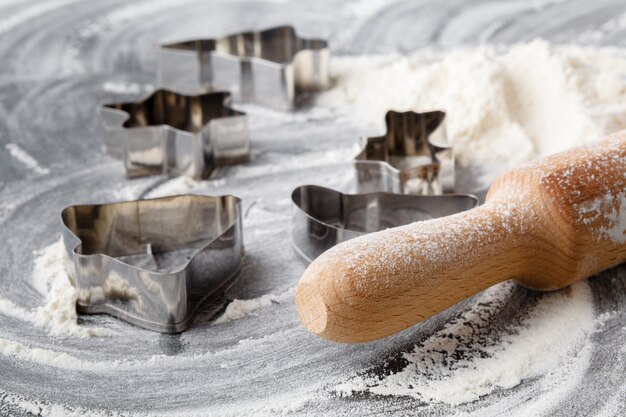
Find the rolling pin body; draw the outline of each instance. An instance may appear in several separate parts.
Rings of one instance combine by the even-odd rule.
[[[301,319],[308,330],[324,338],[345,343],[365,342],[384,337],[405,329],[496,283],[512,279],[527,287],[540,290],[559,289],[626,261],[626,131],[622,131],[592,145],[576,148],[522,165],[504,174],[493,183],[484,205],[463,213],[370,234],[341,244],[324,253],[307,268],[296,291],[296,306]]]

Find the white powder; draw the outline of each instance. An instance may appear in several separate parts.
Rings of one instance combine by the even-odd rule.
[[[608,321],[612,319],[618,315],[618,311],[609,311],[598,315],[595,320],[596,326],[596,327],[600,328],[605,325]]]
[[[597,191],[601,196],[588,202],[573,205],[578,212],[578,222],[583,223],[596,233],[596,240],[610,240],[617,244],[626,244],[626,190],[618,191],[621,187],[626,187],[626,172],[623,175],[624,180],[620,182],[613,180],[598,178],[598,168],[592,164],[587,164],[587,168],[592,172],[596,171],[596,173],[585,173],[574,175],[570,173],[560,180],[560,182],[571,182],[574,176],[576,181],[582,181],[591,184],[592,182],[600,183]],[[622,165],[626,171],[626,163],[622,152],[618,148],[609,150],[608,161],[598,161],[599,165],[618,167]]]
[[[626,55],[623,50],[612,48],[587,48],[571,46],[557,46],[538,40],[530,43],[514,45],[503,52],[491,46],[442,52],[420,51],[408,56],[346,57],[333,59],[333,69],[336,86],[318,98],[320,104],[344,109],[362,124],[373,126],[372,135],[384,130],[384,115],[388,109],[421,111],[439,109],[446,112],[446,126],[449,138],[461,162],[483,164],[494,160],[511,166],[530,159],[596,140],[608,133],[626,128],[626,87],[623,80],[626,73]]]
[[[173,195],[176,195],[192,193],[202,185],[203,181],[198,181],[186,176],[181,176],[166,181],[148,192],[145,198],[155,198]]]
[[[77,323],[77,315],[75,306],[77,294],[74,286],[72,285],[65,269],[66,255],[63,242],[61,239],[41,251],[35,253],[36,257],[34,262],[33,279],[34,288],[45,296],[45,304],[34,311],[35,324],[49,329],[51,333],[60,335],[69,334],[83,337],[98,336],[109,336],[109,330],[101,328],[82,326]]]
[[[277,160],[283,155],[274,155],[270,153],[265,154],[266,161],[262,165],[257,165],[253,163],[235,165],[223,168],[229,171],[229,176],[234,176],[239,179],[248,178],[255,178],[261,175],[265,175],[275,172],[280,172],[290,168],[297,169],[304,169],[318,167],[335,163],[343,163],[350,160],[358,153],[359,149],[355,143],[355,146],[316,152],[292,160],[287,162],[283,161],[268,165],[267,160],[271,161],[275,156]],[[174,178],[170,179],[156,186],[147,193],[143,198],[154,198],[167,196],[193,193],[200,189],[205,189],[209,186],[219,187],[225,184],[225,180],[221,178],[209,180],[196,180],[192,178],[184,176]],[[118,194],[120,197],[124,194]]]
[[[0,313],[6,316],[15,318],[21,320],[28,321],[34,323],[34,318],[33,314],[29,311],[18,306],[11,301],[6,299],[0,299]]]
[[[382,395],[405,395],[424,401],[434,401],[455,404],[473,401],[498,389],[512,388],[525,379],[542,375],[565,366],[563,358],[574,349],[578,349],[587,345],[594,326],[594,310],[589,287],[585,282],[575,284],[567,290],[547,294],[521,323],[499,330],[490,329],[492,318],[509,300],[514,284],[505,283],[489,289],[476,298],[472,306],[450,322],[440,331],[434,334],[403,356],[408,363],[401,371],[382,377],[365,374],[340,385],[336,389],[340,394],[349,396],[356,392],[369,392]],[[582,376],[588,362],[579,371]]]
[[[228,305],[222,316],[221,316],[214,321],[214,324],[219,324],[243,318],[253,313],[255,310],[275,304],[289,301],[293,299],[295,292],[295,287],[279,294],[266,294],[260,297],[252,299],[235,299]]]
[[[37,160],[16,144],[10,143],[5,145],[5,149],[9,151],[10,155],[28,168],[34,172],[39,175],[45,175],[50,172],[48,168],[43,167],[39,164]]]
[[[15,406],[34,415],[50,417],[81,417],[85,416],[96,417],[120,417],[132,415],[136,417],[158,417],[165,416],[188,417],[274,417],[280,415],[292,415],[302,409],[312,399],[287,393],[274,396],[271,401],[264,400],[247,401],[228,407],[209,407],[204,409],[194,410],[179,409],[175,412],[135,412],[131,413],[106,410],[87,409],[80,407],[75,407],[62,404],[29,400],[19,395],[11,394],[0,395],[0,404],[5,404]]]
[[[116,200],[120,201],[124,201],[133,200],[139,198],[140,194],[143,190],[143,187],[139,187],[134,184],[130,184],[132,185],[123,186],[118,189],[113,191],[113,196]]]
[[[149,84],[142,84],[134,82],[116,81],[107,81],[103,83],[102,87],[104,91],[117,94],[138,95],[142,93],[146,93],[150,92],[154,90],[154,86]]]
[[[597,239],[608,239],[618,244],[622,244],[626,243],[626,191],[616,195],[608,194],[591,202],[592,203],[583,205],[577,208],[580,215],[580,221],[591,226],[599,224],[596,228],[597,230]]]
[[[47,328],[53,335],[73,335],[82,337],[99,336],[107,336],[111,333],[108,329],[84,326],[77,323],[77,315],[75,307],[77,296],[76,289],[71,283],[65,269],[66,256],[62,240],[58,241],[35,253],[33,276],[33,286],[45,297],[45,304],[31,311],[18,306],[9,300],[0,298],[0,314],[30,322],[37,326]],[[295,287],[279,294],[266,294],[258,298],[243,300],[235,299],[228,305],[223,315],[213,323],[218,324],[240,319],[251,314],[256,310],[277,303],[285,302],[292,299]],[[178,191],[183,191],[189,182],[196,183],[195,181],[175,179],[167,182],[165,187],[158,192],[165,191],[164,195]],[[124,290],[114,286],[117,292]]]
[[[602,236],[611,240],[618,244],[622,244],[626,243],[626,191],[616,196],[611,196],[614,203],[612,208],[605,216],[608,224],[600,229],[599,231]]]
[[[276,172],[285,171],[289,169],[307,169],[326,166],[332,164],[342,164],[351,161],[360,149],[356,143],[351,147],[339,147],[328,150],[312,151],[293,159],[285,161],[283,155],[279,154],[265,153],[265,160],[263,165],[254,164],[238,165],[229,168],[232,173],[239,179],[246,178],[255,178],[261,175],[267,175]],[[273,159],[277,161],[273,164],[266,164]]]
[[[278,339],[283,340],[288,337],[293,337],[294,333],[298,333],[302,330],[298,328],[266,335],[260,338],[248,338],[240,339],[236,344],[217,351],[209,351],[187,356],[171,356],[160,354],[155,354],[143,359],[133,360],[124,359],[114,360],[86,360],[70,354],[54,350],[28,346],[20,342],[0,337],[0,354],[20,360],[44,366],[60,369],[84,371],[100,371],[140,369],[144,370],[149,367],[161,368],[168,366],[190,366],[194,364],[205,363],[209,360],[216,361],[230,358],[233,353],[245,353],[264,352],[268,344],[274,342]],[[228,364],[222,367],[227,368]]]
[[[7,339],[0,338],[0,353],[5,356],[13,357],[23,361],[33,362],[42,365],[63,369],[68,369],[89,370],[93,371],[110,369],[111,363],[98,363],[81,360],[71,355],[53,350],[25,346],[25,344]]]
[[[109,330],[101,328],[78,325],[75,305],[77,296],[75,288],[71,283],[65,269],[65,250],[61,239],[40,251],[34,252],[33,287],[46,297],[43,305],[31,311],[18,306],[11,301],[0,298],[0,313],[21,320],[29,322],[39,327],[47,329],[51,334],[59,336],[66,336],[70,335],[82,337],[100,336],[109,336]]]
[[[0,34],[6,33],[30,20],[49,12],[69,4],[77,2],[75,0],[58,0],[49,2],[30,5],[19,12],[5,15],[0,20]]]

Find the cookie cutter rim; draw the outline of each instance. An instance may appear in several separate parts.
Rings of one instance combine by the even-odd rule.
[[[455,160],[452,146],[447,143],[445,112],[438,110],[421,112],[388,110],[385,115],[385,123],[386,129],[384,135],[364,137],[361,140],[361,151],[354,157],[353,162],[357,176],[357,186],[359,192],[371,192],[380,191],[406,194],[427,195],[451,194],[454,190]],[[394,140],[395,128],[400,119],[402,125],[401,132],[406,145],[406,138],[428,150],[428,155],[423,156],[430,158],[430,162],[420,162],[405,169],[394,166],[390,161],[392,156],[389,150],[390,142]],[[385,150],[383,158],[368,159],[368,151],[375,147],[377,141],[383,143]],[[433,117],[438,123],[428,132],[427,117]],[[378,177],[382,184],[378,183],[372,186],[371,176]],[[419,120],[419,134],[425,137],[417,137],[415,130]],[[418,187],[410,182],[416,178]],[[400,157],[407,159],[406,155]]]
[[[198,38],[164,43],[159,46],[158,61],[158,85],[181,91],[196,91],[209,88],[230,90],[237,101],[251,102],[286,110],[293,109],[297,93],[322,91],[330,87],[330,73],[329,69],[330,51],[327,40],[319,38],[305,38],[300,36],[292,25],[282,25],[263,29],[242,31],[213,38]]]
[[[161,88],[137,100],[102,104],[100,108],[100,117],[104,132],[104,152],[124,161],[126,175],[130,178],[153,175],[166,174],[171,177],[186,175],[196,179],[207,179],[218,166],[248,161],[250,151],[248,127],[246,113],[232,108],[232,97],[228,91],[212,91],[195,94],[183,94],[169,89]],[[188,114],[182,116],[179,108],[168,108],[164,103],[159,111],[148,108],[150,103],[159,99],[163,102],[170,100],[178,102],[183,101]],[[157,124],[148,121],[144,124],[129,126],[129,122],[138,114],[149,112],[154,119],[162,118]],[[174,118],[185,121],[189,124],[197,123],[196,129],[175,126],[167,122]],[[215,116],[201,114],[207,106],[217,106],[222,115]],[[198,126],[198,113],[207,120],[202,119]]]
[[[302,193],[307,192],[332,194],[339,206],[339,217],[344,219],[343,224],[347,223],[352,212],[344,213],[345,209],[351,207],[348,201],[362,199],[369,203],[373,200],[377,204],[365,205],[366,209],[378,213],[380,217],[382,202],[387,199],[393,202],[411,203],[411,207],[417,211],[425,212],[422,208],[425,202],[430,201],[432,205],[441,210],[441,204],[435,204],[444,201],[452,202],[452,207],[456,204],[453,200],[458,200],[459,208],[432,215],[427,219],[419,219],[393,225],[392,227],[397,227],[417,221],[421,221],[453,214],[474,208],[480,204],[477,197],[471,194],[418,195],[383,192],[357,193],[344,193],[333,189],[315,185],[302,185],[294,189],[291,195],[293,210],[291,233],[292,237],[292,245],[297,256],[306,264],[310,263],[325,251],[338,244],[363,235],[385,229],[380,227],[375,230],[364,231],[336,225],[311,213],[311,209],[302,207]],[[307,231],[312,227],[321,231],[320,235],[313,235]],[[331,244],[321,245],[322,240],[328,238]],[[305,227],[304,231],[298,229],[298,224]],[[301,233],[308,233],[302,238]],[[367,211],[366,216],[371,212]]]
[[[62,234],[66,257],[66,269],[71,282],[78,292],[78,298],[76,304],[77,312],[87,314],[107,314],[142,328],[163,333],[180,333],[188,328],[197,311],[210,300],[223,294],[238,278],[241,270],[244,251],[242,228],[241,198],[233,195],[210,196],[195,194],[179,195],[139,200],[132,200],[112,203],[73,205],[65,207],[61,212]],[[99,211],[103,208],[125,205],[136,205],[139,220],[139,205],[149,205],[160,202],[173,202],[178,200],[205,201],[220,207],[224,202],[227,221],[223,230],[208,238],[189,256],[184,264],[168,272],[150,270],[127,263],[113,256],[103,252],[83,254],[78,249],[84,244],[83,240],[69,224],[70,212],[81,208]],[[178,311],[180,320],[170,321],[158,320],[130,312],[113,304],[112,299],[105,296],[97,303],[84,302],[81,298],[81,280],[106,284],[110,275],[119,274],[120,270],[127,272],[127,276],[138,276],[144,283],[151,279],[171,284],[174,280],[186,297],[172,296],[176,302],[184,304],[184,311]],[[227,242],[226,247],[233,247],[235,263],[225,275],[210,280],[220,282],[200,297],[193,297],[193,292],[189,295],[189,290],[197,274],[194,270],[198,265],[203,266],[202,260],[196,261],[208,251],[224,248],[220,241],[223,237]],[[87,277],[80,274],[85,269],[91,276]],[[88,295],[94,287],[86,288]],[[164,301],[163,306],[168,310],[168,303]]]

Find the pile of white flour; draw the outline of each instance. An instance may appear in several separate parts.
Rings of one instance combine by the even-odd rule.
[[[407,363],[402,370],[383,377],[373,374],[359,375],[336,387],[336,391],[343,396],[349,396],[361,392],[370,392],[375,394],[409,396],[425,402],[435,401],[454,405],[476,400],[496,390],[516,387],[524,379],[542,376],[541,383],[552,389],[563,388],[563,381],[575,381],[581,377],[589,364],[590,348],[590,337],[594,329],[594,310],[589,287],[585,282],[575,284],[567,290],[546,294],[532,310],[522,320],[503,329],[493,329],[493,320],[506,304],[512,302],[511,297],[515,284],[507,282],[488,289],[475,299],[470,307],[445,325],[443,329],[429,337],[409,352],[402,354]]]
[[[44,304],[32,310],[26,309],[15,304],[11,301],[0,297],[0,313],[30,323],[47,330],[52,335],[59,336],[100,337],[108,336],[110,332],[106,329],[95,327],[82,326],[77,323],[77,315],[75,306],[77,295],[75,288],[70,281],[65,269],[65,251],[62,240],[60,239],[54,243],[41,250],[33,251],[34,263],[32,281],[33,286],[44,298]],[[6,345],[0,344],[0,348]]]
[[[525,161],[596,140],[611,132],[626,129],[626,53],[622,49],[557,46],[538,40],[501,49],[491,46],[440,52],[421,51],[409,56],[361,56],[337,58],[334,62],[335,87],[319,97],[318,103],[336,108],[363,124],[384,132],[384,116],[387,110],[445,110],[448,138],[462,164],[510,167]],[[403,355],[406,365],[403,370],[381,377],[374,372],[359,373],[334,389],[343,397],[365,392],[383,395],[409,396],[427,402],[458,404],[475,400],[496,390],[517,386],[524,379],[543,376],[542,384],[550,384],[554,395],[567,390],[562,380],[574,381],[583,375],[589,363],[591,336],[594,330],[593,305],[587,283],[578,283],[570,290],[546,295],[532,311],[518,323],[491,333],[490,319],[508,300],[512,284],[505,283],[489,290],[480,296],[470,309],[446,325],[444,329]],[[614,216],[618,238],[623,239],[625,205],[624,200]]]
[[[525,44],[518,44],[502,50],[492,46],[439,52],[423,51],[407,56],[361,56],[334,58],[333,68],[336,87],[318,97],[320,104],[345,109],[361,123],[377,126],[379,131],[384,130],[384,115],[388,109],[423,111],[438,109],[446,112],[446,127],[450,143],[454,146],[460,162],[481,164],[495,161],[510,166],[537,157],[595,140],[608,133],[626,128],[626,51],[614,48],[588,48],[573,46],[557,46],[538,40]]]

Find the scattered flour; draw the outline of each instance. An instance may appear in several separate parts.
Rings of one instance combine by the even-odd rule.
[[[154,86],[149,84],[142,84],[135,82],[113,81],[105,81],[102,86],[104,91],[117,94],[138,95],[142,93],[146,94],[154,90]]]
[[[446,126],[449,140],[454,147],[461,163],[503,162],[510,167],[530,159],[596,140],[608,133],[626,128],[626,55],[623,50],[612,48],[591,48],[552,45],[544,41],[537,40],[526,44],[518,44],[504,50],[489,46],[440,52],[420,51],[408,56],[363,56],[335,58],[332,63],[336,87],[318,97],[318,104],[344,109],[361,123],[384,129],[384,115],[388,109],[421,111],[439,109],[446,111]]]
[[[344,163],[351,160],[359,151],[358,145],[354,144],[354,146],[320,151],[294,159],[286,163],[280,159],[284,156],[267,152],[264,156],[265,160],[260,164],[235,165],[224,168],[230,171],[228,176],[233,176],[239,179],[250,178],[255,178],[261,175],[298,169],[307,169],[337,163]],[[191,193],[201,189],[206,189],[209,184],[217,187],[225,184],[225,178],[219,178],[199,181],[185,176],[180,176],[166,181],[158,185],[145,194],[142,198],[152,198]],[[275,158],[277,163],[272,163]]]
[[[155,198],[173,195],[192,193],[202,186],[203,182],[195,180],[186,176],[181,176],[169,180],[157,186],[146,194],[145,198]]]
[[[609,321],[618,315],[618,311],[609,311],[598,315],[595,320],[596,326],[596,327],[600,328],[606,324]]]
[[[83,41],[91,39],[96,39],[106,32],[113,30],[116,26],[130,23],[138,19],[145,18],[171,8],[183,6],[188,0],[177,1],[171,0],[154,0],[156,1],[130,3],[119,8],[114,9],[110,12],[100,16],[96,19],[88,20],[83,26],[78,29],[79,36]]]
[[[476,299],[471,307],[446,324],[444,328],[416,346],[413,351],[402,354],[407,363],[403,370],[381,377],[367,374],[355,377],[335,388],[338,393],[347,396],[360,392],[367,392],[383,395],[400,395],[409,396],[426,402],[433,401],[456,404],[473,401],[496,390],[515,387],[523,380],[553,372],[565,366],[564,359],[573,351],[588,347],[589,337],[594,329],[594,310],[590,288],[582,281],[563,291],[546,294],[528,315],[519,323],[498,331],[491,328],[494,316],[508,303],[514,284],[506,283],[488,289]],[[581,355],[582,364],[569,365],[572,370],[577,366],[577,373],[583,375],[588,365],[588,355]]]
[[[228,306],[223,314],[212,323],[219,324],[243,318],[249,315],[258,309],[272,305],[272,304],[285,302],[293,299],[295,292],[295,287],[279,294],[266,294],[260,297],[252,299],[234,299]]]
[[[131,415],[137,417],[164,417],[168,416],[185,417],[274,417],[278,415],[292,415],[299,411],[311,401],[310,397],[299,396],[292,394],[283,394],[274,396],[271,401],[261,400],[241,402],[232,406],[220,407],[211,407],[195,410],[179,409],[175,412],[116,412],[108,410],[87,409],[58,403],[53,403],[27,399],[20,395],[4,393],[0,392],[0,405],[9,405],[38,416],[55,417],[81,417],[85,416],[96,417],[121,417]]]
[[[6,33],[22,25],[26,22],[51,11],[76,2],[76,0],[58,0],[54,1],[33,4],[15,13],[5,15],[0,18],[0,34]]]
[[[604,147],[608,157],[604,160],[597,161],[600,168],[589,162],[580,172],[566,172],[559,182],[569,186],[576,181],[590,188],[589,182],[597,183],[599,187],[597,191],[601,196],[595,199],[572,204],[578,213],[578,221],[595,231],[597,240],[610,240],[617,244],[626,244],[626,172],[616,177],[602,177],[603,173],[601,166],[606,165],[615,167],[626,171],[626,152],[617,146],[614,148]],[[619,138],[620,134],[615,136]]]
[[[45,328],[53,335],[59,336],[102,337],[110,335],[109,329],[83,326],[78,324],[75,306],[77,294],[65,270],[65,252],[62,240],[58,241],[43,249],[34,253],[35,257],[33,273],[33,287],[45,297],[45,304],[31,311],[18,306],[9,300],[0,298],[0,313],[21,320],[30,322],[39,327]],[[0,347],[6,348],[6,342]]]
[[[75,306],[77,293],[66,272],[65,266],[66,256],[63,242],[60,238],[58,241],[42,250],[35,253],[36,257],[34,262],[33,279],[34,288],[46,297],[44,306],[37,308],[34,313],[36,325],[50,329],[51,333],[60,335],[69,334],[83,337],[98,336],[109,336],[109,330],[101,328],[89,327],[79,325],[77,321],[77,315]]]
[[[5,145],[5,149],[9,152],[11,156],[20,162],[28,168],[34,172],[39,175],[45,175],[49,173],[49,169],[41,166],[35,158],[34,158],[24,150],[17,145],[18,144],[10,143]]]
[[[332,164],[344,164],[352,160],[356,154],[360,151],[360,147],[356,143],[352,146],[342,147],[337,146],[331,149],[327,149],[309,152],[296,158],[292,158],[288,161],[284,161],[284,155],[267,152],[264,156],[265,159],[262,164],[236,165],[228,169],[239,179],[246,178],[254,178],[260,175],[267,175],[273,173],[291,171],[289,170],[307,169],[326,166]],[[276,159],[276,163],[270,163]]]
[[[138,199],[145,187],[141,184],[138,185],[133,183],[129,185],[123,186],[117,189],[112,191],[113,198],[118,201],[127,201],[131,200]]]
[[[618,244],[622,244],[626,243],[626,191],[616,195],[608,194],[600,198],[595,200],[590,204],[584,205],[578,208],[579,213],[581,217],[581,221],[587,224],[602,223],[597,229],[598,239],[608,239]]]
[[[103,372],[114,370],[145,370],[150,367],[161,368],[169,366],[189,365],[228,360],[234,352],[265,352],[267,344],[278,339],[283,340],[301,329],[289,329],[284,331],[268,334],[260,338],[248,338],[240,339],[238,343],[220,350],[203,352],[188,356],[182,355],[173,355],[155,354],[148,357],[134,360],[124,358],[113,360],[93,360],[83,359],[74,355],[50,349],[29,346],[20,342],[0,337],[0,354],[9,357],[43,366],[59,369],[78,371]]]
[[[0,338],[0,354],[21,360],[62,369],[85,370],[93,371],[111,369],[111,363],[100,363],[81,360],[69,354],[52,350],[34,347],[30,347],[22,343],[4,338]]]

